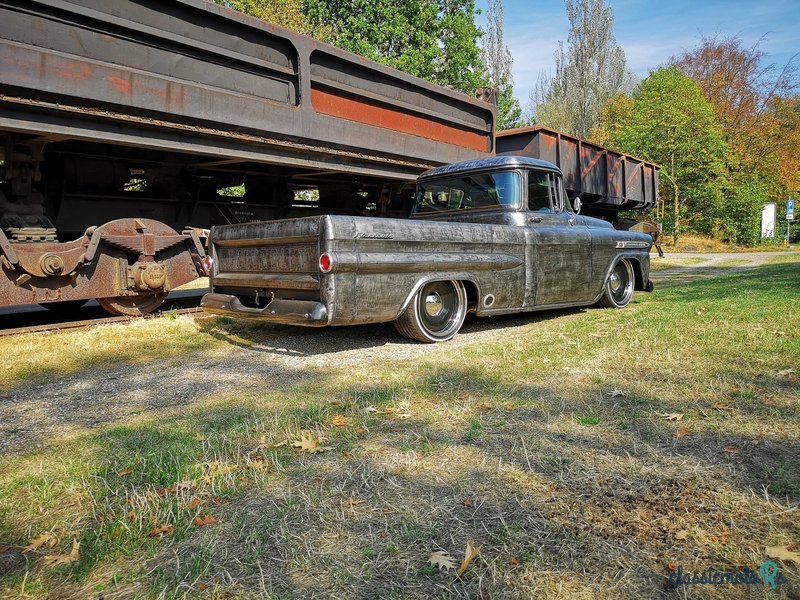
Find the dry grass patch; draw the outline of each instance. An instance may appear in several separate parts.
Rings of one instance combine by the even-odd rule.
[[[136,363],[168,358],[219,345],[217,340],[202,331],[200,323],[190,316],[167,316],[156,319],[142,319],[124,323],[101,325],[80,330],[25,334],[0,337],[0,352],[5,358],[0,371],[0,385],[7,386],[93,368],[122,363]]]
[[[663,271],[671,269],[696,266],[708,262],[709,259],[697,257],[669,258],[651,257],[651,271]]]

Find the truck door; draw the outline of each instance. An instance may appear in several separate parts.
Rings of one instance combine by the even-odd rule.
[[[593,292],[590,285],[591,275],[591,236],[587,227],[579,224],[564,192],[561,176],[555,172],[530,170],[527,175],[527,197],[528,207],[526,218],[529,269],[528,295],[533,294],[535,306],[542,306],[591,300]]]

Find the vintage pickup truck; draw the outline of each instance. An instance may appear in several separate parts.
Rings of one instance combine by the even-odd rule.
[[[653,240],[648,234],[616,230],[606,221],[580,215],[580,198],[571,202],[564,190],[561,171],[552,163],[521,156],[497,156],[435,168],[418,177],[415,203],[409,220],[331,214],[291,219],[214,227],[209,243],[213,264],[209,292],[201,303],[207,312],[274,323],[313,326],[363,324],[393,321],[402,336],[428,343],[449,340],[459,331],[468,312],[483,316],[566,307],[598,305],[619,309],[629,304],[635,290],[651,290],[649,253]]]

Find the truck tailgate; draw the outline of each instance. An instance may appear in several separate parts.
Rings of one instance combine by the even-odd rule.
[[[319,255],[319,238],[325,219],[324,215],[306,218],[232,225],[214,228],[211,239],[214,262],[211,285],[215,291],[222,288],[248,288],[253,294],[257,291],[281,297],[284,292],[308,290],[310,298],[319,298],[320,276],[318,265]]]

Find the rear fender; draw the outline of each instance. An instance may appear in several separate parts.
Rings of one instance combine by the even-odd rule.
[[[477,291],[477,297],[481,298],[480,285],[474,276],[466,272],[457,272],[453,273],[436,273],[419,278],[405,299],[395,317],[396,318],[400,316],[407,309],[414,297],[424,285],[431,282],[438,281],[458,281],[471,283]]]

